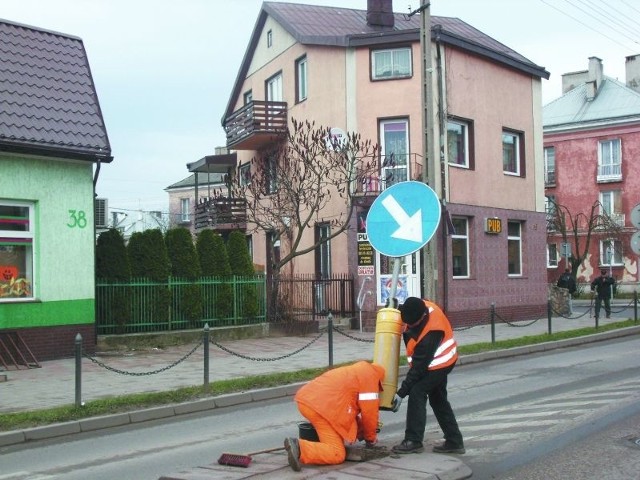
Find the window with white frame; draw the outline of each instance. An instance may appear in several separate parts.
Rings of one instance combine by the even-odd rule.
[[[600,266],[623,266],[623,254],[621,241],[612,239],[608,239],[600,241]]]
[[[470,168],[472,167],[470,155],[470,123],[465,121],[449,119],[447,125],[447,134],[448,164],[456,166]]]
[[[267,41],[267,47],[270,48],[273,44],[273,34],[272,30],[268,30],[266,35]]]
[[[513,221],[508,221],[508,276],[522,276],[522,226],[521,222]]]
[[[558,251],[557,244],[553,243],[549,243],[547,246],[547,267],[554,268],[558,266],[559,259],[558,258]]]
[[[503,130],[502,136],[503,166],[503,172],[506,174],[520,176],[524,176],[523,161],[523,143],[522,134],[513,131]]]
[[[624,226],[624,216],[621,212],[622,205],[621,192],[618,190],[611,190],[607,191],[601,191],[599,195],[600,207],[600,213],[609,217],[614,222],[621,226]]]
[[[455,232],[451,235],[452,241],[452,274],[454,278],[469,278],[469,238],[468,234],[469,230],[469,220],[465,217],[452,217],[452,222]]]
[[[409,177],[408,167],[409,147],[408,135],[409,127],[407,119],[396,119],[392,120],[384,120],[380,121],[379,128],[381,139],[380,143],[381,149],[381,176],[383,188],[387,188],[399,182],[407,181]]]
[[[556,181],[555,153],[555,147],[545,147],[544,150],[544,177],[545,185],[555,185]]]
[[[190,199],[188,198],[181,198],[180,201],[180,221],[183,222],[189,222],[190,220]]]
[[[296,61],[296,102],[298,103],[304,101],[307,97],[307,58],[308,57],[304,56]]]
[[[382,80],[412,77],[412,55],[410,47],[399,48],[375,50],[371,52],[371,78],[374,80]]]
[[[33,299],[34,271],[35,257],[34,250],[35,228],[33,203],[28,203],[0,201],[0,302],[11,301],[18,299]]]
[[[597,180],[620,180],[622,176],[621,161],[622,163],[621,144],[620,139],[612,139],[610,140],[599,141],[598,154],[598,167]]]
[[[252,90],[249,90],[243,94],[243,105],[246,105],[252,102]]]

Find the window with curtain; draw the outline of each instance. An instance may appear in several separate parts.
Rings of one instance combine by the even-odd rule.
[[[411,47],[400,48],[379,50],[372,51],[371,56],[371,78],[375,80],[412,77],[411,54]]]
[[[508,276],[522,276],[522,226],[521,222],[513,221],[508,221]]]
[[[502,135],[503,157],[503,172],[507,174],[516,175],[520,175],[521,171],[520,168],[520,136],[513,132],[503,131]]]
[[[1,201],[0,206],[0,302],[33,298],[34,272],[34,243],[35,235],[34,208],[32,203],[10,202]]]
[[[180,211],[180,221],[183,222],[189,222],[190,220],[190,199],[188,198],[181,198],[180,201],[181,208]]]
[[[469,168],[471,167],[470,156],[470,123],[462,121],[449,119],[447,125],[447,135],[448,163],[452,165]]]
[[[296,61],[296,102],[298,103],[304,101],[307,97],[307,57],[305,56]]]
[[[621,149],[621,143],[620,139],[612,139],[599,142],[598,161],[598,167],[597,180],[614,180],[622,178],[621,162],[622,158]]]
[[[384,189],[399,182],[407,181],[409,177],[408,166],[409,149],[408,136],[408,119],[396,119],[394,120],[386,120],[380,121],[379,128],[381,139],[380,143],[381,149],[381,177]]]
[[[452,240],[452,274],[454,278],[468,278],[470,274],[469,271],[469,254],[468,219],[464,217],[452,217],[452,221],[455,231],[451,236]]]
[[[555,155],[555,147],[545,147],[544,150],[544,175],[545,185],[555,185],[556,181]]]

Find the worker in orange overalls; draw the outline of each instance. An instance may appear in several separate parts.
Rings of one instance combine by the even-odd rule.
[[[346,456],[345,442],[353,443],[357,440],[365,440],[368,447],[377,444],[377,435],[379,412],[379,395],[385,375],[385,368],[377,364],[361,361],[351,365],[335,368],[324,373],[300,388],[294,398],[302,415],[311,422],[319,437],[318,442],[294,438],[285,438],[284,445],[288,453],[289,464],[294,471],[301,471],[301,464],[327,464],[332,465],[344,463]]]

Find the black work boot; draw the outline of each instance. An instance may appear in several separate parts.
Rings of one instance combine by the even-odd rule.
[[[300,451],[298,439],[290,437],[284,440],[284,446],[288,454],[288,462],[290,466],[293,470],[297,472],[301,470],[300,457]]]
[[[464,454],[466,449],[462,446],[458,446],[446,441],[441,444],[434,446],[432,450],[436,453],[443,453]]]
[[[410,440],[405,439],[399,444],[392,447],[392,451],[395,453],[401,454],[420,453],[424,451],[424,448],[422,442],[418,442]]]

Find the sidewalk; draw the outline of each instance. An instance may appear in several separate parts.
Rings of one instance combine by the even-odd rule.
[[[96,354],[93,360],[82,358],[82,400],[87,401],[125,394],[171,390],[185,386],[203,385],[204,379],[204,346],[194,344],[160,350],[129,352],[122,354]],[[325,331],[305,336],[248,339],[210,344],[210,382],[266,373],[284,372],[329,365],[329,334]],[[256,391],[213,397],[197,401],[18,431],[0,433],[0,446],[121,425],[227,406],[294,395],[298,384]],[[0,384],[0,413],[23,411],[73,404],[75,400],[75,359],[42,362],[41,368],[0,372],[8,379]],[[395,468],[409,469],[427,479],[467,479],[472,472],[456,457],[429,453],[424,455],[410,455],[398,460],[391,457],[362,463],[347,462],[340,466],[304,469],[307,478],[327,479],[354,478],[349,472],[370,478],[397,478],[403,474]],[[234,467],[209,465],[163,479],[247,478],[259,471],[263,473],[259,478],[304,478],[287,468],[285,454],[281,452],[260,456],[254,460],[250,470]],[[333,332],[333,364],[372,359],[375,333],[346,329]],[[549,321],[544,318],[539,320],[507,323],[497,318],[494,333],[496,341],[548,333]],[[540,345],[460,357],[460,364],[470,363],[582,343],[594,340],[583,338],[555,342],[555,346]],[[551,323],[552,332],[595,326],[595,319],[588,314],[589,302],[576,301],[572,318],[554,317]],[[489,324],[454,331],[460,346],[492,341],[492,329]],[[633,310],[621,311],[628,303],[621,301],[612,306],[613,314],[611,319],[600,318],[599,325],[626,319],[633,316]],[[608,332],[596,336],[606,338],[640,332],[638,325],[624,331]],[[452,474],[444,477],[442,468]]]

